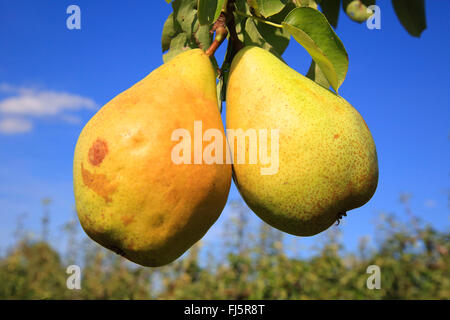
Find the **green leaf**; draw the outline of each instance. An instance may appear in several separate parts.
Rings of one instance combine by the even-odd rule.
[[[281,11],[289,1],[287,0],[254,0],[250,2],[252,7],[258,11],[262,16],[267,17],[273,16]],[[256,8],[255,6],[254,4],[256,4]]]
[[[238,11],[242,12],[246,14],[251,15],[251,13],[249,5],[247,1],[248,0],[235,0],[235,5]],[[240,16],[236,17],[239,18]]]
[[[238,15],[236,16],[236,29],[239,39],[243,42],[245,46],[258,46],[273,53],[281,59],[281,56],[288,46],[290,39],[290,33],[282,28],[278,28],[256,20]],[[291,11],[296,7],[293,3],[289,3],[284,7],[282,11],[264,20],[266,20],[278,24],[280,24]],[[246,8],[242,6],[238,11],[245,12]]]
[[[321,70],[319,66],[316,64],[314,60],[313,60],[307,73],[306,76],[307,77],[319,84],[327,89],[329,89],[330,85],[325,75]]]
[[[242,39],[245,46],[257,46],[269,51],[275,54],[280,57],[287,47],[289,43],[290,36],[289,32],[280,28],[273,27],[258,21],[248,18],[245,22],[245,27],[242,31],[243,39]]]
[[[348,55],[341,41],[331,27],[324,15],[317,10],[307,7],[302,8],[296,8],[289,13],[282,25],[294,38],[298,42],[306,49],[313,59],[318,65],[325,75],[332,88],[337,92],[344,80],[348,69]]]
[[[198,18],[201,25],[210,25],[214,23],[218,18],[223,8],[224,4],[224,0],[198,0]]]
[[[164,52],[168,50],[169,50],[172,39],[177,33],[174,22],[173,13],[171,13],[167,19],[164,25],[163,29],[161,43],[162,41],[162,51]]]
[[[169,50],[167,53],[163,55],[163,59],[164,63],[166,63],[179,54],[190,49],[187,45],[187,38],[186,33],[180,33],[172,39]]]
[[[330,24],[335,28],[337,27],[339,14],[340,10],[340,4],[341,0],[325,0],[321,2],[321,8],[323,13],[326,17]]]
[[[280,24],[283,22],[286,17],[291,11],[297,7],[294,3],[288,3],[283,9],[283,10],[278,13],[277,14],[272,16],[267,19],[266,20]]]
[[[258,1],[256,0],[241,0],[245,3],[249,10],[249,14],[259,17],[263,17],[261,13],[259,12],[259,8]],[[235,5],[239,8],[240,5],[238,4]]]
[[[194,33],[192,34],[191,41],[195,41],[192,44],[192,48],[201,48],[205,51],[207,49],[208,49],[212,42],[212,36],[210,33],[210,26],[208,25],[200,25],[197,21],[194,25]]]
[[[176,0],[172,2],[173,12],[169,17],[164,25],[162,36],[162,48],[163,52],[168,51],[162,56],[165,63],[167,62],[180,53],[193,48],[200,48],[205,50],[212,44],[212,35],[210,32],[210,25],[200,25],[197,14],[197,0]]]
[[[349,18],[354,21],[360,23],[364,22],[374,14],[368,7],[375,4],[377,2],[374,0],[343,0],[343,8]]]
[[[296,3],[298,7],[310,7],[315,9],[319,8],[317,6],[317,2],[314,0],[295,0],[294,2]]]
[[[193,24],[196,18],[197,14],[197,9],[196,11],[197,4],[197,0],[176,0],[172,3],[174,16],[176,21],[180,24],[181,28],[184,32],[193,32]]]
[[[424,0],[391,0],[396,14],[399,20],[403,26],[409,34],[416,37],[420,37],[421,33],[425,30],[427,26],[426,21]]]

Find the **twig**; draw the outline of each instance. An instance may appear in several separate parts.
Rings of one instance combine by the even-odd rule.
[[[224,41],[227,37],[228,33],[226,26],[226,17],[223,11],[216,22],[215,22],[213,27],[211,31],[213,34],[215,31],[215,38],[213,42],[209,48],[207,49],[206,53],[209,57],[213,56],[216,51],[219,47]]]

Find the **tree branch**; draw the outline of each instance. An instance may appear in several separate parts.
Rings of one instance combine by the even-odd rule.
[[[241,49],[244,47],[243,43],[239,39],[236,31],[236,27],[234,14],[235,8],[235,0],[228,0],[226,11],[226,25],[230,34],[230,41],[232,42],[233,48],[234,53],[233,56]]]

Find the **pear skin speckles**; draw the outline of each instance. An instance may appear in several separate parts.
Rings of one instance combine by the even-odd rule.
[[[259,173],[260,165],[233,164],[234,178],[241,194],[247,204],[260,218],[274,227],[291,234],[301,236],[310,236],[322,232],[342,218],[346,212],[363,205],[368,202],[375,192],[378,181],[378,163],[375,145],[367,125],[361,116],[346,100],[298,73],[266,50],[255,47],[245,47],[235,57],[231,67],[227,90],[227,106],[226,123],[227,129],[279,129],[279,169],[277,174],[263,177]]]

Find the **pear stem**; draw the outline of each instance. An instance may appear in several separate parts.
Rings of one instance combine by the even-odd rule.
[[[249,15],[245,13],[241,12],[236,9],[235,12],[239,15],[253,19],[259,21],[268,25],[270,25],[278,28],[282,28],[284,27],[280,24],[279,24],[269,21],[263,19],[255,16]]]
[[[224,13],[222,12],[219,17],[217,21],[215,22],[211,31],[211,33],[215,33],[215,38],[211,45],[206,51],[206,55],[210,57],[213,56],[216,51],[219,47],[224,41],[227,38],[228,32],[226,28],[226,18]]]
[[[235,7],[234,0],[227,0],[224,4],[224,8],[221,13],[218,19],[214,24],[211,33],[215,33],[215,38],[213,42],[210,47],[206,50],[206,54],[210,57],[213,56],[216,51],[230,33],[230,41],[233,47],[234,54],[238,52],[244,46],[242,42],[238,37],[236,30],[235,19],[234,15]]]
[[[337,223],[336,225],[337,227],[340,223],[341,219],[343,219],[344,216],[347,216],[347,213],[345,212],[342,212],[338,213],[338,214],[336,218]]]

